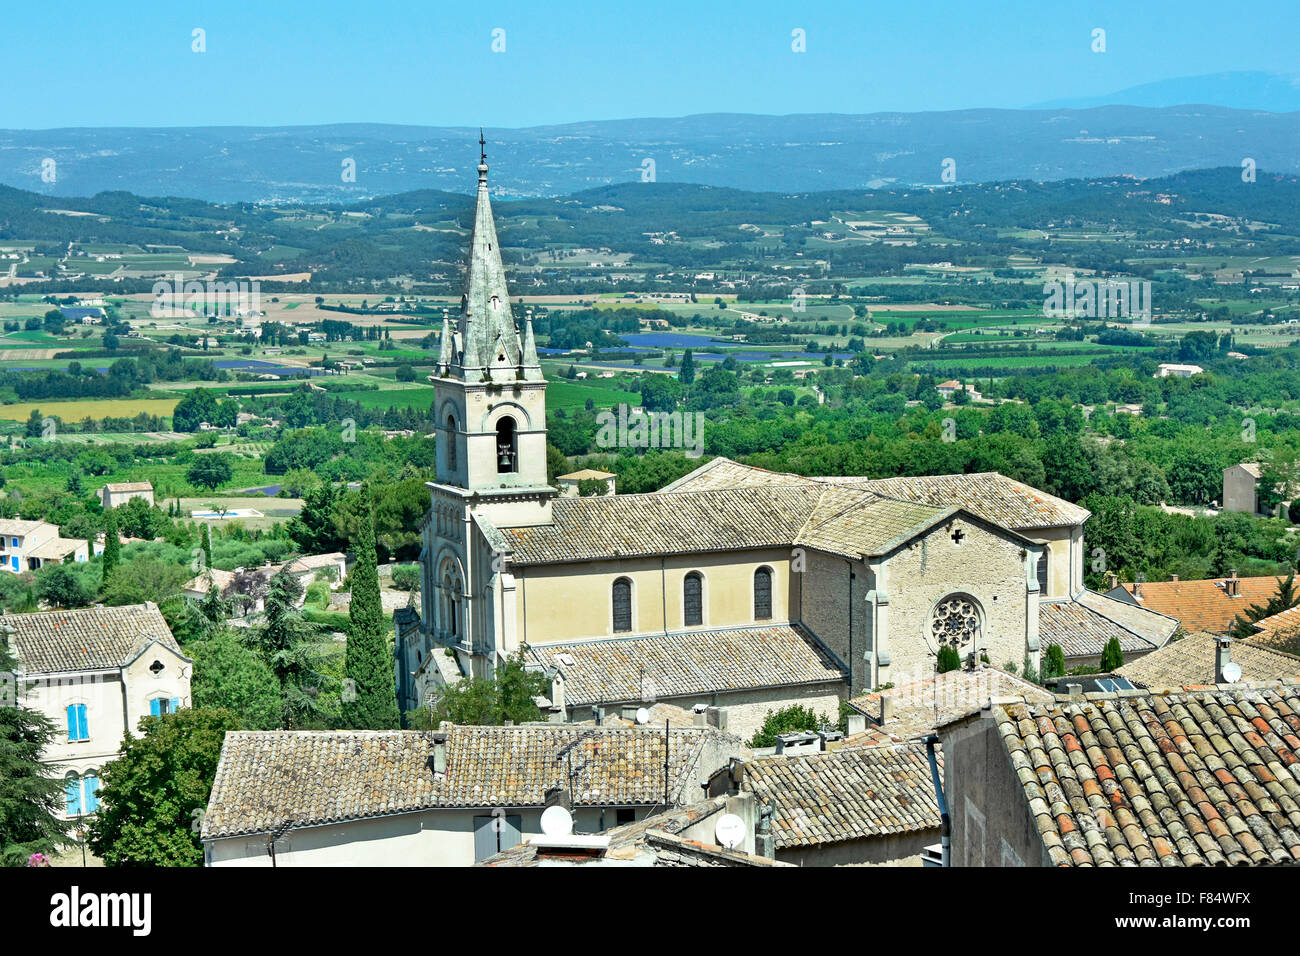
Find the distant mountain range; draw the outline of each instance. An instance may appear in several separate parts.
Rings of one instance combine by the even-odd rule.
[[[1300,114],[1211,106],[1107,106],[913,113],[764,115],[712,114],[666,119],[636,119],[486,131],[494,192],[503,197],[556,196],[607,184],[640,180],[652,162],[655,180],[789,193],[943,183],[944,160],[952,160],[957,184],[1018,179],[1044,181],[1114,175],[1157,177],[1188,169],[1239,165],[1244,157],[1253,157],[1261,171],[1300,172]],[[182,196],[217,202],[348,202],[424,188],[464,193],[472,187],[478,156],[478,129],[346,124],[309,127],[112,128],[33,131],[0,130],[0,183],[59,198],[122,190],[152,196]],[[346,179],[350,161],[355,162],[355,182]],[[41,178],[52,167],[53,183]]]
[[[1167,79],[1132,87],[1102,96],[1051,100],[1031,105],[1029,109],[1082,109],[1110,105],[1126,105],[1157,108],[1192,104],[1211,105],[1282,113],[1300,111],[1300,75],[1255,71],[1237,71]]]

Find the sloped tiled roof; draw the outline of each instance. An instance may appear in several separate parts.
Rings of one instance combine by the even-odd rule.
[[[58,673],[82,670],[95,670],[120,667],[151,641],[156,641],[179,654],[180,650],[163,617],[153,603],[139,605],[48,611],[0,616],[0,627],[12,627],[10,638],[18,660],[27,674]]]
[[[1067,658],[1086,657],[1099,657],[1110,638],[1118,638],[1124,655],[1148,652],[1163,645],[1177,630],[1178,621],[1152,611],[1085,590],[1073,600],[1045,601],[1039,605],[1040,644],[1044,649],[1053,644],[1061,646]]]
[[[1270,688],[1218,689],[1199,693],[1090,695],[1089,701],[1030,705],[1022,703],[999,704],[992,711],[1013,771],[1018,777],[1050,861],[1056,865],[1240,865],[1300,862],[1300,698],[1293,683]]]
[[[133,492],[152,491],[153,487],[150,481],[138,481],[140,482],[110,483],[104,486],[110,493],[120,493]]]
[[[1199,633],[1187,636],[1122,666],[1114,672],[1137,686],[1151,688],[1184,688],[1214,684],[1217,643],[1213,635]],[[1300,680],[1300,657],[1238,640],[1230,646],[1230,659],[1241,667],[1241,679],[1247,681]]]
[[[714,692],[844,681],[845,676],[839,663],[810,635],[796,624],[694,631],[638,637],[530,645],[530,654],[542,665],[559,666],[565,676],[565,701],[570,704],[616,703],[690,696]]]
[[[647,494],[555,499],[552,504],[552,525],[502,530],[513,551],[512,563],[525,565],[617,557],[791,546],[821,491],[816,488],[786,488],[782,489],[738,489],[669,495]]]
[[[935,829],[940,826],[939,810],[925,748],[917,745],[859,748],[847,747],[831,752],[797,756],[759,757],[745,764],[744,787],[773,806],[773,836],[778,850]]]
[[[1055,699],[1052,694],[1037,685],[995,667],[948,671],[879,692],[861,695],[849,701],[850,706],[877,723],[864,743],[914,740],[933,731],[936,727],[984,708],[991,698],[1012,696],[1044,701]],[[878,725],[881,712],[881,699],[887,696],[893,699],[893,717],[885,726]]]
[[[1141,583],[1139,605],[1179,620],[1185,630],[1191,632],[1202,631],[1213,634],[1227,633],[1235,616],[1246,611],[1252,605],[1265,603],[1276,594],[1281,577],[1275,576],[1238,577],[1239,596],[1228,596],[1223,578]],[[1135,585],[1127,583],[1120,586],[1132,596]]]
[[[558,785],[569,786],[574,806],[625,806],[662,804],[665,792],[665,731],[661,728],[616,729],[551,725],[447,727],[445,779],[436,780],[429,762],[434,750],[433,733],[424,731],[234,731],[226,735],[202,830],[204,840],[268,831],[285,824],[308,826],[433,808],[541,807],[548,789]],[[739,747],[739,740],[708,728],[676,728],[668,731],[668,792],[672,802],[698,788],[692,772],[702,748],[711,737]],[[563,748],[573,746],[568,756],[556,756]]]
[[[1255,622],[1256,633],[1248,639],[1248,643],[1268,646],[1285,650],[1300,648],[1300,606],[1296,606]]]
[[[802,545],[852,557],[877,554],[946,517],[952,511],[883,497],[872,493],[813,483],[777,487],[769,486],[685,492],[556,499],[552,506],[552,524],[501,530],[513,552],[512,563],[526,565],[610,558]]]
[[[743,465],[728,458],[715,458],[665,487],[659,492],[695,491],[711,488],[799,485],[814,482],[873,492],[888,498],[897,498],[941,508],[959,506],[985,520],[1017,531],[1082,524],[1089,516],[1088,510],[993,471],[964,475],[935,475],[906,478],[872,478],[833,476],[810,478]]]

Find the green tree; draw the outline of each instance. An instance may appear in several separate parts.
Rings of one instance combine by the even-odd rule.
[[[101,773],[99,811],[90,823],[88,845],[110,866],[201,866],[204,859],[199,837],[202,815],[208,803],[225,733],[242,728],[238,716],[226,709],[201,710],[185,708],[169,715],[142,717],[137,736],[124,736],[121,757],[105,765]]]
[[[1124,661],[1122,650],[1117,637],[1112,637],[1104,646],[1100,661],[1101,673],[1110,673],[1123,665]]]
[[[939,649],[937,657],[936,671],[941,674],[946,672],[960,669],[962,665],[960,655],[956,648],[948,644],[942,644]]]
[[[198,454],[186,473],[187,480],[193,485],[213,490],[230,481],[233,475],[232,457],[226,453]]]
[[[1047,647],[1046,659],[1042,674],[1043,679],[1065,676],[1065,660],[1063,648],[1056,644],[1052,644]]]
[[[549,681],[542,673],[528,670],[521,649],[498,666],[491,678],[466,678],[446,688],[433,706],[407,715],[409,725],[422,729],[435,729],[443,721],[468,725],[501,725],[508,719],[518,723],[540,720],[542,715],[533,698],[550,693]]]
[[[102,557],[102,581],[107,582],[120,560],[121,544],[118,531],[118,522],[115,508],[105,509],[105,542]]]
[[[747,743],[750,748],[772,747],[776,745],[778,735],[800,731],[816,731],[823,727],[835,726],[827,717],[815,714],[811,707],[795,704],[776,710],[768,710],[763,723]]]
[[[35,592],[37,597],[56,607],[63,608],[83,607],[89,604],[94,596],[95,590],[72,565],[64,564],[43,566],[35,575]]]
[[[342,712],[345,726],[355,729],[391,729],[400,726],[400,716],[397,708],[392,656],[388,641],[377,572],[375,540],[370,486],[366,483],[361,490],[361,505],[357,531],[354,541],[357,557],[351,576],[350,623],[346,648],[344,698]]]
[[[689,386],[695,381],[695,365],[692,350],[688,347],[684,352],[679,371],[679,379],[681,384]]]
[[[207,639],[187,644],[184,651],[193,661],[192,701],[196,709],[213,709],[224,707],[241,716],[243,728],[253,730],[274,730],[283,727],[282,695],[276,675],[258,653],[245,645],[241,637],[230,628],[222,628]]]
[[[320,645],[324,635],[322,627],[304,619],[297,603],[303,590],[296,577],[283,569],[270,579],[264,601],[265,620],[263,626],[251,632],[251,644],[259,653],[278,683],[280,704],[277,720],[283,729],[297,729],[319,714],[321,709],[320,693],[322,685]]]
[[[0,632],[0,866],[19,866],[33,853],[50,854],[66,837],[70,825],[58,817],[64,802],[64,784],[55,766],[40,759],[43,752],[58,741],[57,728],[43,714],[22,705],[13,676],[14,662]]]

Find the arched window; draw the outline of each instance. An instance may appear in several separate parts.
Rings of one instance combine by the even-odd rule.
[[[968,595],[952,594],[941,600],[932,611],[929,624],[930,636],[936,647],[946,644],[956,649],[963,658],[977,649],[982,625],[982,612],[978,603]]]
[[[446,461],[449,470],[455,470],[457,467],[457,428],[454,416],[449,415],[446,423],[447,445]]]
[[[761,567],[754,572],[754,620],[770,620],[772,616],[772,573],[769,568]]]
[[[1045,548],[1037,564],[1037,577],[1040,594],[1040,597],[1047,597],[1049,584],[1049,551]]]
[[[73,772],[69,772],[65,777],[66,815],[70,817],[79,816],[85,812],[83,808],[81,779]]]
[[[703,576],[697,572],[691,572],[684,578],[683,593],[684,626],[697,626],[703,624],[702,594],[703,588]]]
[[[461,625],[460,600],[460,582],[449,573],[445,573],[443,580],[443,596],[444,622],[446,633],[452,637],[459,638]]]
[[[83,777],[82,782],[84,813],[93,813],[97,811],[99,803],[98,793],[99,783],[97,772],[92,770],[87,772]]]
[[[619,578],[612,585],[613,625],[614,632],[632,632],[632,618],[631,581],[626,578]]]
[[[512,473],[517,471],[517,445],[515,420],[507,415],[499,420],[496,427],[497,437],[497,473]]]

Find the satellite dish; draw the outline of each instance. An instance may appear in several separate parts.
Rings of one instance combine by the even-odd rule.
[[[742,843],[746,835],[746,827],[742,818],[735,814],[727,813],[720,818],[715,828],[715,837],[720,845],[728,849],[732,849]]]
[[[569,811],[562,806],[554,805],[549,807],[542,813],[540,822],[543,833],[548,837],[557,838],[571,835],[573,830],[573,818]]]
[[[1236,683],[1242,678],[1242,670],[1240,665],[1234,661],[1230,661],[1222,668],[1222,676],[1227,683]]]
[[[635,716],[636,723],[640,725],[648,723],[650,717],[649,712],[646,708],[642,707],[637,709]]]

